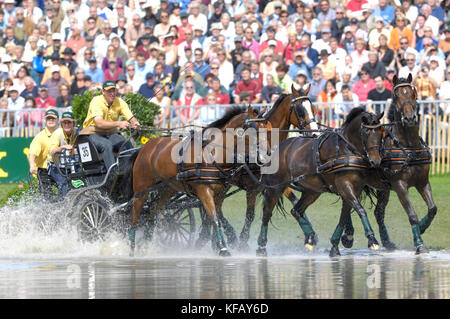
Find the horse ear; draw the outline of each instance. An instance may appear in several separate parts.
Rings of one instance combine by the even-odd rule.
[[[361,119],[361,120],[364,125],[368,125],[369,123],[369,122],[366,115],[363,115]]]
[[[249,116],[251,116],[255,114],[254,110],[253,110],[252,106],[249,105],[247,112]]]
[[[296,95],[296,97],[299,93],[298,92],[295,88],[294,84],[292,82],[291,89],[292,94]]]
[[[378,123],[381,119],[382,119],[384,115],[384,110],[377,118]]]
[[[412,75],[413,74],[409,73],[407,80],[410,84],[412,81]]]
[[[263,111],[262,109],[259,115],[262,117],[263,113],[264,115],[268,107],[267,104],[263,109]]]
[[[310,84],[307,84],[306,90],[305,88],[304,91],[305,95],[309,95],[308,94],[310,90],[311,86]]]
[[[393,82],[393,83],[395,87],[398,83],[398,79],[397,75],[394,75]]]

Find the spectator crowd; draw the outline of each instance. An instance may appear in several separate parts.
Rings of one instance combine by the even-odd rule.
[[[188,1],[144,0],[0,0],[0,77],[0,105],[2,110],[15,111],[14,125],[41,125],[47,107],[68,108],[75,95],[100,88],[104,81],[111,80],[117,84],[118,94],[138,93],[163,107],[156,124],[176,115],[183,124],[198,120],[206,122],[217,118],[217,110],[206,105],[241,103],[271,103],[284,93],[290,93],[292,84],[299,86],[311,83],[309,96],[313,102],[319,102],[319,115],[326,119],[330,107],[336,116],[344,116],[352,106],[367,101],[369,110],[379,112],[375,101],[386,101],[391,95],[394,76],[407,77],[411,72],[420,100],[450,100],[450,47],[449,0],[304,0],[267,1],[263,0]],[[7,126],[7,112],[1,112],[2,127]],[[194,108],[178,108],[173,112],[169,107],[186,105]],[[38,110],[20,113],[23,108]]]

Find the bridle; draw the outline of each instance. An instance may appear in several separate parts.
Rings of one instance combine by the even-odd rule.
[[[300,126],[299,129],[302,130],[308,125],[311,123],[315,122],[315,119],[313,118],[308,121],[301,120],[301,116],[299,113],[299,111],[296,106],[298,106],[302,107],[306,115],[307,112],[305,108],[302,104],[304,100],[308,100],[310,102],[311,106],[312,104],[308,96],[304,95],[302,96],[296,97],[292,96],[290,106],[288,120],[288,126],[289,128],[292,123],[291,122],[291,116],[293,111]],[[299,102],[300,100],[300,103],[296,103]]]
[[[414,92],[415,96],[417,96],[417,88],[411,84],[409,83],[399,83],[394,87],[392,91],[393,101],[396,107],[398,112],[401,114],[401,119],[395,118],[395,121],[400,123],[403,124],[405,123],[405,117],[402,111],[401,110],[404,106],[408,104],[413,106],[415,110],[416,115],[415,124],[419,123],[418,122],[418,118],[419,108],[417,101],[415,100],[408,99],[404,101],[399,105],[398,102],[398,96],[395,91],[399,88],[403,87],[407,87],[411,88]],[[395,112],[393,117],[397,117],[397,112]]]
[[[378,150],[381,154],[382,150],[383,142],[380,144],[369,147],[367,147],[368,134],[368,130],[375,129],[381,127],[382,133],[382,137],[381,141],[383,141],[386,135],[386,131],[383,124],[379,123],[374,125],[361,124],[360,134],[363,148],[366,156],[368,157],[369,156],[369,152],[373,150]]]

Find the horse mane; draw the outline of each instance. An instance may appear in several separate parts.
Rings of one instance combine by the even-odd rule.
[[[219,119],[211,123],[206,127],[209,128],[221,128],[226,124],[234,117],[237,115],[247,112],[247,107],[243,106],[233,106]]]
[[[266,114],[265,116],[264,114],[264,119],[268,119],[273,114],[284,99],[284,98],[288,96],[288,94],[282,93],[275,102],[274,104]]]
[[[362,113],[366,111],[365,110],[363,107],[355,107],[357,108],[353,108],[347,116],[343,125],[343,126],[347,126],[348,125],[358,116]]]
[[[389,108],[387,116],[389,122],[394,122],[395,120],[396,115],[400,115],[401,116],[400,112],[397,107],[397,102],[394,98]],[[400,78],[397,84],[408,83],[409,83],[407,79],[405,78]],[[392,89],[392,94],[393,98],[395,96],[393,90]],[[395,85],[393,88],[394,89]]]

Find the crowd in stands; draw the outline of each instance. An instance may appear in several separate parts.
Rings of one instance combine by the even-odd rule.
[[[309,96],[313,102],[320,102],[320,116],[326,117],[328,102],[337,116],[344,116],[354,104],[369,101],[385,101],[390,98],[394,76],[407,77],[411,72],[420,100],[450,100],[450,13],[448,0],[304,0],[267,1],[263,0],[172,1],[162,0],[1,0],[0,5],[0,58],[0,109],[16,111],[26,108],[37,108],[37,112],[15,113],[15,125],[26,123],[41,125],[44,112],[49,106],[67,108],[76,94],[98,89],[105,80],[116,81],[119,95],[130,92],[139,93],[164,108],[156,123],[175,115],[185,124],[198,119],[205,121],[213,120],[218,113],[205,105],[240,103],[272,103],[283,93],[290,93],[293,82],[300,87],[310,82]],[[178,105],[203,106],[172,111],[165,107]],[[1,121],[4,128],[7,112],[3,112]]]

